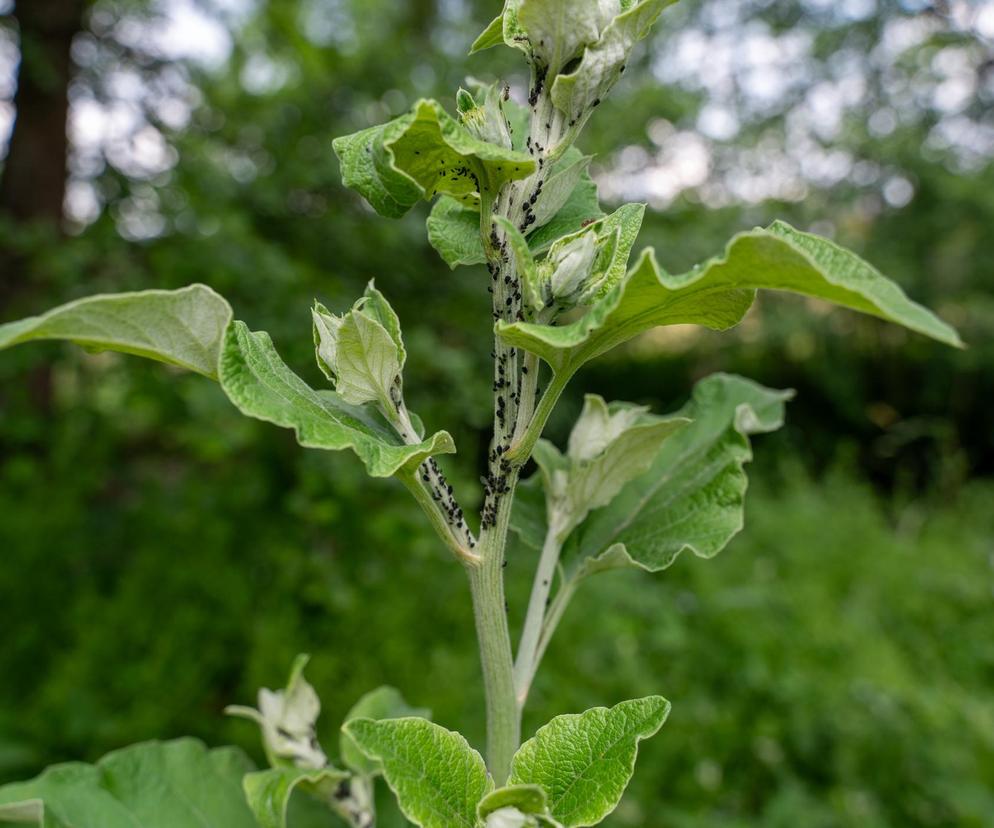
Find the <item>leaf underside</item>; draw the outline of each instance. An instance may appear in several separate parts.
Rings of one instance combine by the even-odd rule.
[[[247,774],[243,780],[244,795],[261,828],[287,828],[287,814],[293,792],[299,787],[308,787],[315,788],[320,785],[322,790],[333,792],[338,783],[348,778],[350,774],[333,768],[317,769],[305,769],[287,766],[281,766]]]
[[[0,325],[0,349],[35,340],[67,340],[92,350],[110,350],[141,356],[197,372],[213,379],[217,379],[217,365],[224,334],[232,318],[231,306],[220,295],[204,285],[195,284],[175,291],[152,290],[130,293],[98,295],[68,303],[41,315]]]

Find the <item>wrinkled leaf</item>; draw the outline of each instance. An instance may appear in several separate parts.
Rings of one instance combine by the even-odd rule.
[[[318,770],[287,767],[280,767],[246,774],[242,783],[246,799],[261,828],[287,828],[287,813],[292,795],[297,788],[319,790],[331,795],[339,783],[349,778],[348,773],[332,768]]]
[[[417,445],[402,445],[392,431],[374,419],[368,410],[346,404],[334,392],[314,390],[288,368],[278,355],[267,333],[250,331],[243,322],[235,322],[228,331],[221,359],[220,380],[225,392],[243,414],[295,430],[299,444],[306,447],[335,450],[350,448],[360,457],[372,477],[387,477],[405,467],[414,468],[431,455],[454,452],[451,437],[444,431]]]
[[[583,713],[557,716],[539,730],[534,737],[521,746],[512,761],[510,784],[532,784],[541,786],[548,793],[550,814],[566,828],[597,824],[615,809],[633,773],[639,742],[655,734],[666,720],[670,707],[669,702],[658,695],[624,702],[610,708],[593,708]]]
[[[485,819],[488,814],[501,808],[512,807],[526,814],[545,814],[548,810],[548,798],[544,789],[537,785],[529,785],[524,784],[506,786],[493,791],[485,796],[478,804],[478,814],[481,819]]]
[[[559,374],[569,375],[588,360],[650,328],[660,325],[697,324],[721,331],[738,323],[752,304],[756,290],[762,288],[790,291],[819,298],[888,320],[950,345],[961,345],[957,332],[922,306],[908,299],[900,288],[854,254],[825,239],[796,230],[780,221],[769,226],[737,235],[729,244],[723,256],[711,259],[684,274],[673,276],[660,269],[650,247],[625,279],[573,323],[555,328],[531,323],[498,323],[498,332],[509,343],[537,354]]]
[[[560,541],[593,510],[608,504],[627,483],[647,470],[662,445],[689,422],[686,418],[664,418],[648,414],[647,409],[616,403],[609,406],[598,395],[586,395],[583,411],[570,437],[568,454],[563,455],[549,442],[541,440],[536,444],[534,458],[540,469],[546,494],[549,522],[554,528]]]
[[[747,479],[743,467],[752,457],[749,435],[774,431],[783,425],[785,403],[794,392],[772,390],[738,376],[717,373],[697,383],[691,400],[675,414],[690,419],[691,423],[662,444],[647,471],[627,484],[607,506],[594,512],[573,533],[563,553],[568,568],[580,578],[607,569],[633,565],[653,572],[668,567],[685,549],[705,558],[715,555],[741,530]]]
[[[231,320],[232,311],[227,301],[207,286],[195,284],[175,291],[157,290],[94,296],[68,303],[41,315],[0,325],[0,349],[34,340],[51,339],[68,340],[92,350],[110,350],[141,356],[194,371],[217,380],[218,358],[225,331]]]
[[[421,718],[404,718],[383,720],[356,719],[344,724],[344,729],[368,758],[381,764],[384,776],[405,816],[421,828],[476,828],[476,805],[493,787],[482,758],[460,735]]]
[[[572,147],[552,168],[534,209],[536,217],[541,216],[527,237],[530,250],[535,256],[546,251],[557,238],[573,233],[604,216],[599,206],[596,187],[587,170],[589,160]],[[426,223],[429,241],[447,264],[453,269],[461,265],[481,264],[486,261],[480,233],[480,215],[478,209],[465,206],[453,198],[444,195],[434,204]],[[556,205],[572,182],[572,187],[561,204]]]
[[[318,302],[312,310],[313,330],[317,362],[322,371],[334,384],[336,392],[347,404],[360,405],[370,402],[378,403],[382,410],[392,410],[400,399],[401,375],[406,358],[398,317],[383,295],[375,287],[371,280],[362,296],[349,311],[341,316],[334,315]]]
[[[607,95],[623,74],[627,60],[635,44],[646,36],[663,10],[676,0],[640,0],[612,20],[603,30],[599,39],[585,49],[579,64],[571,73],[557,76],[551,87],[551,100],[571,125],[575,134],[594,109]]]
[[[476,138],[435,101],[422,99],[407,113],[387,123],[335,139],[334,148],[341,162],[344,184],[358,191],[382,216],[400,218],[420,200],[431,200],[438,195],[448,195],[468,206],[477,206],[481,192],[497,193],[506,181],[527,177],[535,170],[535,162],[529,155],[485,142]]]
[[[0,787],[0,820],[16,818],[43,828],[172,828],[197,825],[203,828],[256,828],[257,823],[245,801],[241,786],[242,776],[253,769],[247,757],[235,748],[208,749],[199,741],[187,738],[166,742],[145,742],[110,753],[94,764],[69,763],[52,766],[33,780]]]
[[[398,690],[389,686],[382,686],[363,695],[344,717],[343,725],[355,719],[367,719],[376,720],[412,717],[430,718],[431,712],[424,708],[416,708],[409,705]],[[348,732],[343,728],[340,737],[340,750],[342,762],[357,774],[371,776],[381,771],[379,764],[365,755],[354,742]]]

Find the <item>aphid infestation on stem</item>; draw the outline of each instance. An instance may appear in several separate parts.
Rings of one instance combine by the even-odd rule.
[[[372,282],[354,306],[339,315],[316,303],[311,316],[316,359],[331,388],[313,389],[282,362],[269,336],[235,320],[227,302],[207,287],[91,297],[0,328],[0,348],[36,339],[62,339],[156,359],[214,379],[243,414],[294,430],[302,447],[354,451],[373,477],[399,477],[468,577],[479,647],[487,732],[486,760],[458,734],[433,723],[392,688],[373,690],[346,715],[335,765],[313,735],[320,705],[298,659],[285,690],[260,692],[258,709],[235,709],[260,724],[269,768],[244,775],[248,819],[283,828],[292,791],[304,791],[354,828],[374,826],[374,780],[382,775],[408,820],[423,828],[568,828],[598,824],[617,806],[632,774],[639,742],[660,730],[670,703],[655,695],[556,717],[522,744],[520,719],[539,665],[565,612],[586,579],[616,568],[664,571],[683,551],[713,557],[741,528],[751,436],[779,428],[790,392],[765,388],[742,378],[718,373],[698,383],[685,406],[669,415],[588,394],[563,451],[540,436],[565,386],[584,363],[656,326],[691,324],[724,331],[745,317],[759,288],[792,291],[873,315],[951,345],[960,345],[956,332],[858,257],[829,241],[777,222],[736,235],[720,254],[679,275],[661,269],[651,248],[632,256],[646,206],[628,203],[605,215],[576,140],[587,121],[623,75],[631,53],[672,0],[507,0],[503,10],[476,42],[473,51],[504,45],[523,52],[530,79],[516,97],[504,81],[457,91],[455,118],[437,101],[421,100],[399,118],[335,140],[344,178],[381,216],[399,218],[422,201],[434,202],[427,223],[429,241],[450,267],[484,264],[494,325],[479,335],[491,337],[493,416],[476,519],[460,505],[471,501],[448,482],[436,457],[456,450],[447,431],[429,434],[404,399],[405,350],[400,321],[384,295]],[[534,580],[516,649],[511,640],[503,578],[511,530],[535,561]],[[0,819],[6,807],[24,809],[25,789],[0,789]],[[518,479],[529,459],[539,470],[525,482]],[[28,788],[44,801],[48,788]]]

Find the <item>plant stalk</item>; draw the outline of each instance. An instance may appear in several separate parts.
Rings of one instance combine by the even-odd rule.
[[[519,713],[523,710],[538,664],[539,646],[553,581],[561,550],[561,544],[556,526],[550,525],[546,535],[539,563],[535,574],[525,621],[514,667],[515,690]]]
[[[497,512],[496,523],[482,535],[478,547],[481,559],[480,565],[467,569],[472,596],[485,690],[487,735],[487,765],[497,784],[502,785],[509,775],[511,760],[520,743],[520,717],[515,697],[512,652],[503,579],[503,562],[512,503],[511,496],[503,498]]]

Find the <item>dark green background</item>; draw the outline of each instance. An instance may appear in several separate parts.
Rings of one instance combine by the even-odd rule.
[[[980,137],[967,150],[935,139],[958,117],[981,137],[994,127],[992,44],[951,6],[888,2],[844,4],[701,1],[671,8],[581,142],[604,177],[623,163],[622,148],[658,152],[650,137],[659,118],[693,134],[709,96],[698,84],[706,66],[670,70],[687,46],[679,32],[730,33],[734,47],[757,31],[807,44],[787,66],[798,78],[777,100],[756,103],[746,82],[725,96],[741,127],[729,140],[713,141],[709,182],[648,213],[640,239],[673,271],[718,252],[731,234],[778,217],[835,235],[959,327],[971,348],[956,352],[869,320],[788,297],[765,297],[736,332],[642,339],[592,365],[574,382],[548,434],[562,441],[584,389],[669,410],[682,404],[695,380],[715,370],[736,371],[772,386],[797,388],[783,432],[756,440],[746,531],[712,562],[683,558],[660,577],[612,574],[584,589],[550,650],[525,721],[527,733],[555,714],[660,691],[674,703],[670,722],[643,749],[630,793],[606,825],[658,827],[994,826],[994,434],[988,405],[994,392],[994,168]],[[213,384],[151,363],[43,344],[2,354],[0,377],[0,780],[25,777],[53,760],[95,757],[133,740],[189,734],[259,752],[253,728],[220,715],[225,703],[249,703],[259,685],[278,686],[297,651],[313,653],[309,675],[322,696],[324,745],[334,754],[337,723],[361,692],[388,682],[481,745],[482,695],[465,577],[440,548],[397,483],[366,480],[354,456],[301,451],[288,433],[240,417]],[[73,99],[114,100],[114,74],[126,69],[141,78],[139,103],[177,155],[169,171],[142,178],[106,146],[77,178],[94,183],[103,207],[93,223],[70,222],[67,234],[11,215],[0,219],[5,321],[91,292],[204,282],[224,293],[251,327],[269,330],[287,361],[315,385],[308,307],[313,298],[343,309],[373,277],[400,314],[408,347],[407,398],[429,427],[450,429],[460,449],[445,469],[472,501],[487,441],[489,322],[485,271],[448,269],[424,241],[424,206],[399,223],[380,219],[341,186],[330,139],[401,112],[420,94],[449,101],[465,74],[524,81],[512,52],[463,57],[472,38],[495,13],[494,3],[269,0],[231,20],[209,1],[198,5],[236,32],[229,61],[209,69],[160,55],[122,36],[122,20],[155,28],[155,8],[145,3],[101,0],[87,9],[78,38]],[[842,150],[877,174],[808,181],[803,199],[745,201],[729,183],[747,162],[772,176],[775,154],[796,150],[795,120],[818,87],[856,73],[865,85],[821,148]],[[172,129],[156,113],[173,71],[193,94],[190,122]],[[917,20],[935,30],[888,62],[880,61],[878,45]],[[262,54],[287,71],[283,83],[267,91],[246,87],[246,67]],[[517,551],[508,568],[513,620],[524,612],[531,560]],[[952,63],[974,82],[965,104],[951,111],[944,72]],[[899,207],[883,196],[894,176],[910,181],[915,195]],[[868,128],[882,109],[896,114],[892,132]],[[15,43],[18,25],[9,10],[2,23]]]

